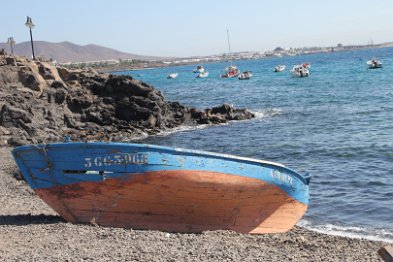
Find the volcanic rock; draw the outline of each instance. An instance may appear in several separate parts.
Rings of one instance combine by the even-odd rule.
[[[55,66],[46,62],[34,61],[18,57],[0,58],[0,144],[16,145],[57,141],[61,140],[66,136],[70,136],[77,141],[87,141],[96,140],[107,141],[130,140],[145,134],[155,134],[161,131],[182,125],[213,124],[224,123],[231,120],[240,120],[253,118],[254,114],[245,109],[237,109],[230,105],[224,105],[203,110],[188,107],[177,102],[166,101],[161,92],[150,85],[129,76],[98,73],[92,69],[80,70],[71,70]]]

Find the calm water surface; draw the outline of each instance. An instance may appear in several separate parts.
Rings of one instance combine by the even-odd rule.
[[[256,119],[239,122],[234,122],[224,125],[182,130],[145,139],[142,143],[147,143],[226,153],[279,162],[302,173],[309,173],[313,176],[310,184],[311,200],[308,212],[299,224],[310,229],[335,234],[393,241],[393,48],[382,48],[357,51],[255,60],[236,61],[236,65],[242,70],[251,70],[255,76],[250,80],[222,79],[218,77],[228,63],[215,63],[205,64],[205,68],[210,72],[209,78],[197,79],[192,72],[195,65],[135,71],[120,72],[117,74],[127,74],[153,85],[163,93],[167,100],[177,101],[190,106],[201,108],[211,107],[227,103],[239,108],[247,108],[258,114]],[[289,72],[293,65],[305,62],[311,62],[310,77],[300,79],[291,77]],[[385,66],[381,69],[369,70],[365,62],[374,57],[379,58]],[[288,66],[284,72],[274,74],[273,69],[278,63]],[[166,75],[173,72],[180,73],[177,79],[166,79]]]

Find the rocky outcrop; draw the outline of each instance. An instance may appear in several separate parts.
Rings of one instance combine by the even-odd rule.
[[[57,68],[50,64],[37,61],[32,61],[22,58],[7,57],[0,60],[0,144],[18,145],[32,143],[48,142],[62,140],[64,136],[70,136],[77,140],[127,141],[143,134],[154,134],[160,131],[183,125],[210,124],[224,123],[231,120],[240,120],[255,117],[252,113],[244,109],[236,109],[232,106],[228,105],[202,110],[185,106],[177,102],[166,101],[161,92],[152,86],[128,76],[120,76],[98,73],[91,69],[87,70],[70,70],[63,68]]]

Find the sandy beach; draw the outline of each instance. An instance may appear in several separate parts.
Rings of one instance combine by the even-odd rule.
[[[11,154],[11,147],[0,147],[0,154],[0,255],[1,261],[383,261],[376,251],[387,243],[327,235],[318,233],[297,227],[284,234],[256,235],[239,234],[231,231],[210,231],[199,234],[183,234],[115,228],[108,228],[92,225],[77,225],[65,222],[52,209],[39,199],[24,181],[15,179],[15,175],[18,171]]]

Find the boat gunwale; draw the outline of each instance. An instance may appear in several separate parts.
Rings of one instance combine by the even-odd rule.
[[[232,160],[245,162],[249,164],[260,164],[270,166],[274,166],[283,169],[301,180],[304,184],[309,185],[309,174],[305,175],[302,175],[280,163],[270,161],[238,156],[234,155],[205,151],[201,150],[187,149],[175,147],[162,146],[149,144],[128,143],[124,142],[56,142],[58,143],[35,144],[19,146],[13,149],[14,157],[16,157],[16,153],[20,151],[24,151],[33,148],[45,148],[49,147],[54,148],[58,148],[67,147],[71,145],[74,147],[82,146],[86,146],[86,145],[94,147],[98,146],[123,147],[145,148],[149,148],[168,152],[166,153],[175,152],[180,153],[186,155],[196,155],[215,158],[225,160]]]

